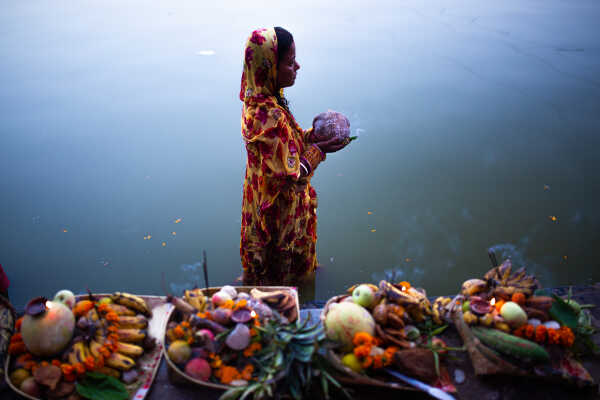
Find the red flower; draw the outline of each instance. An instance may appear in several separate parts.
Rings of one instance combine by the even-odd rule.
[[[251,179],[252,183],[252,186],[256,191],[258,187],[258,178],[256,174],[253,174]]]
[[[250,39],[251,42],[256,44],[260,46],[261,45],[266,41],[266,38],[259,33],[266,30],[267,29],[260,29],[252,32],[252,35]]]
[[[292,155],[296,153],[297,152],[297,148],[294,142],[292,140],[289,145],[289,150]]]
[[[251,62],[253,57],[254,50],[250,47],[247,47],[245,53],[245,61],[249,68],[251,66]]]
[[[266,108],[262,107],[260,107],[257,112],[255,116],[256,119],[260,121],[263,125],[267,122],[268,114]]]
[[[257,86],[264,86],[266,79],[267,81],[268,74],[268,70],[264,68],[260,67],[258,67],[255,72],[254,78],[256,87]]]
[[[251,187],[252,186],[247,186],[247,200],[249,203],[253,202],[253,191]]]
[[[259,162],[258,158],[254,153],[254,152],[248,149],[248,145],[247,147],[248,163],[251,168],[253,168],[257,166]]]

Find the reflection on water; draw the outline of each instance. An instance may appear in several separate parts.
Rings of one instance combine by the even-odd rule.
[[[207,250],[211,285],[231,284],[240,274],[239,239],[242,182],[246,157],[240,134],[239,88],[244,40],[255,27],[281,25],[294,33],[300,70],[296,84],[286,92],[296,119],[306,129],[315,115],[330,108],[345,113],[358,140],[320,165],[312,181],[319,195],[317,256],[321,264],[316,283],[316,299],[324,300],[357,282],[403,279],[426,288],[429,295],[455,293],[463,280],[484,274],[490,267],[486,249],[495,248],[499,260],[511,256],[514,266],[526,266],[545,285],[566,285],[600,280],[600,266],[595,250],[600,242],[600,177],[596,174],[600,144],[600,37],[597,33],[600,5],[596,0],[574,2],[518,0],[482,3],[474,0],[378,2],[339,1],[334,4],[315,0],[300,9],[293,3],[241,2],[227,10],[219,3],[194,1],[106,1],[82,4],[66,0],[4,1],[1,15],[0,123],[0,261],[12,282],[10,294],[18,308],[35,295],[49,296],[66,287],[76,292],[126,290],[142,294],[178,292],[204,282],[199,266],[203,250]]]

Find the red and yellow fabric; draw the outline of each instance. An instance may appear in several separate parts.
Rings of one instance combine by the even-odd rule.
[[[260,285],[270,285],[292,284],[313,272],[317,265],[315,247],[317,237],[316,232],[316,193],[310,184],[311,175],[301,177],[301,159],[311,145],[308,141],[312,129],[303,131],[289,112],[278,104],[275,95],[277,76],[277,39],[274,29],[261,29],[253,32],[246,44],[240,94],[243,105],[241,129],[247,152],[247,162],[243,193],[240,252],[245,284]]]

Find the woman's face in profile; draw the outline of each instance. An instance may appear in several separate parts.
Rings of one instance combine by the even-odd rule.
[[[294,84],[296,77],[296,72],[300,67],[296,60],[295,42],[292,42],[291,46],[287,53],[286,52],[280,61],[279,59],[277,74],[277,83],[278,89],[291,86]]]

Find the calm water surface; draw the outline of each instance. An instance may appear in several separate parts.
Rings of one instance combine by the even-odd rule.
[[[546,285],[580,284],[600,280],[600,180],[598,173],[600,134],[600,4],[596,1],[467,1],[335,2],[306,2],[283,6],[270,2],[240,2],[225,9],[217,2],[181,1],[5,1],[0,12],[0,169],[0,261],[12,281],[10,296],[18,307],[37,294],[51,296],[59,289],[164,293],[160,274],[164,274],[169,292],[203,282],[200,266],[202,250],[207,250],[211,285],[230,283],[240,274],[239,245],[241,193],[246,154],[240,136],[240,103],[238,97],[244,39],[256,27],[282,25],[294,33],[300,67],[296,85],[286,92],[297,120],[307,129],[315,114],[331,108],[348,114],[358,140],[320,165],[313,182],[319,194],[318,255],[321,265],[315,297],[324,300],[356,282],[377,280],[392,275],[425,287],[430,295],[455,293],[464,279],[483,274],[489,267],[486,249],[494,246],[499,257],[511,256],[515,264],[524,265]]]

